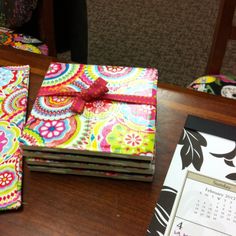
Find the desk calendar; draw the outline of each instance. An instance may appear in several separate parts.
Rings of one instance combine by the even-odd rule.
[[[236,127],[227,125],[193,116],[189,116],[186,121],[182,134],[176,148],[170,165],[158,200],[155,206],[153,216],[150,224],[147,230],[147,235],[170,236],[176,235],[179,236],[220,236],[225,235],[236,236]]]
[[[195,236],[202,235],[211,236],[236,235],[236,185],[205,176],[192,172],[188,172],[180,197],[177,204],[169,233],[166,235],[176,235]]]

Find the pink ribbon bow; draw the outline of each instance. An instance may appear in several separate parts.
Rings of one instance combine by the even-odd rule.
[[[87,89],[83,89],[80,94],[77,94],[76,98],[75,98],[71,107],[72,110],[78,113],[81,113],[83,110],[86,102],[88,102],[102,98],[105,94],[105,93],[109,91],[107,87],[106,86],[107,82],[101,78],[99,78]]]
[[[107,83],[104,79],[103,79],[99,77],[96,81],[93,82],[88,89],[84,89],[83,88],[81,92],[62,92],[48,91],[42,90],[39,92],[39,96],[70,96],[75,97],[75,98],[71,107],[72,111],[79,113],[79,114],[82,113],[86,102],[89,102],[100,99],[105,99],[130,103],[145,104],[152,105],[156,106],[156,97],[150,97],[131,95],[112,94],[108,94],[106,93],[110,90],[106,87]]]

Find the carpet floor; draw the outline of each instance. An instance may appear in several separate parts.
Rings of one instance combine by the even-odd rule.
[[[133,66],[142,67],[154,67],[158,69],[159,73],[159,81],[173,84],[185,87],[190,84],[193,80],[205,74],[205,70],[210,50],[220,0],[201,0],[197,1],[193,0],[138,0],[134,1],[128,0],[118,0],[111,2],[108,0],[87,0],[88,18],[88,64]],[[235,65],[236,57],[236,43],[230,42],[227,49],[222,70],[222,73],[229,74],[236,74],[236,69]],[[69,53],[58,55],[61,58],[69,59]]]

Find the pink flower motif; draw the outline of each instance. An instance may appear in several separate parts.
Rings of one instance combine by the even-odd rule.
[[[8,171],[3,172],[5,173],[0,174],[0,187],[5,187],[9,185],[10,185],[14,178],[14,177],[13,173],[12,173]]]
[[[49,68],[49,69],[47,73],[49,74],[57,72],[60,67],[60,64],[54,63],[52,63]]]
[[[44,137],[48,139],[53,138],[58,136],[65,130],[65,126],[63,122],[61,121],[48,121],[44,123],[39,129],[41,136]]]
[[[96,114],[97,114],[108,111],[111,105],[111,102],[103,100],[100,100],[96,101],[89,103],[86,104],[86,108],[90,111]]]
[[[2,131],[0,131],[0,153],[2,151],[4,146],[7,144],[8,140],[6,137],[5,133]]]
[[[69,98],[66,96],[53,96],[52,99],[53,102],[59,103],[63,102],[67,99]]]
[[[107,70],[113,72],[118,72],[122,71],[124,67],[120,66],[106,66]]]
[[[142,140],[140,136],[138,135],[136,135],[133,133],[131,134],[126,135],[125,139],[126,143],[132,146],[140,145],[140,144]]]
[[[19,102],[21,106],[25,106],[27,103],[27,98],[23,97],[25,98],[22,98]]]

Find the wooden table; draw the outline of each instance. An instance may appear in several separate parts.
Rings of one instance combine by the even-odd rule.
[[[107,179],[100,178],[30,172],[24,165],[23,194],[23,206],[21,210],[1,213],[0,218],[0,235],[9,236],[7,235],[32,236],[37,235],[44,236],[99,235],[119,236],[128,235],[144,235],[151,219],[153,212],[155,203],[158,199],[159,193],[175,148],[181,133],[187,115],[191,114],[233,125],[236,125],[236,101],[174,86],[165,84],[159,84],[158,97],[158,119],[157,154],[156,173],[153,183],[148,183]],[[50,61],[55,60],[52,58],[38,55],[18,50],[0,48],[0,65],[12,65],[29,64],[31,68],[29,102],[29,110],[31,109],[33,101],[39,88]]]

